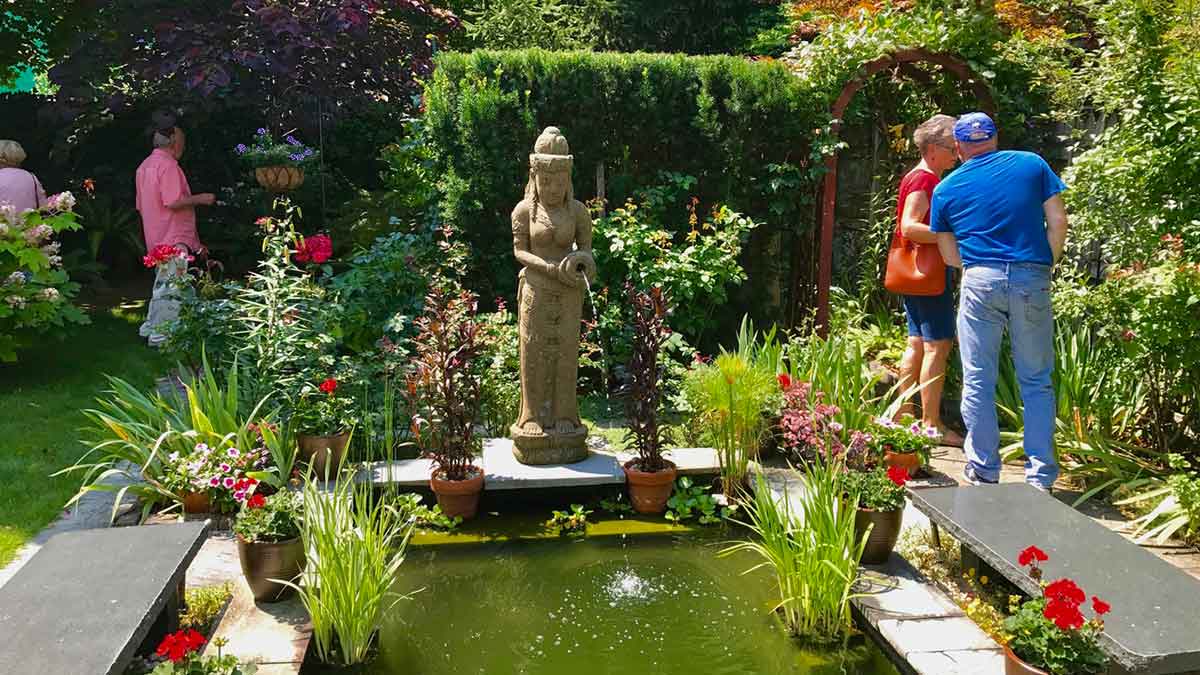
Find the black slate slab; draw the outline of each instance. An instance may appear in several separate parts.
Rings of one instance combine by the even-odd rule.
[[[0,591],[0,671],[8,675],[101,675],[122,673],[153,623],[176,589],[204,540],[208,522],[195,522],[182,524],[88,530],[55,535]]]
[[[1110,603],[1113,609],[1106,617],[1102,646],[1116,664],[1127,672],[1155,674],[1200,671],[1200,582],[1050,496],[1020,482],[996,485],[932,488],[909,491],[913,505],[1028,594],[1040,595],[1040,588],[1017,563],[1018,552],[1033,544],[1046,552],[1051,560],[1041,565],[1046,581],[1072,577],[1089,596],[1098,596]]]

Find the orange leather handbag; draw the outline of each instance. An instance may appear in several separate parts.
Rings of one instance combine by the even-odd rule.
[[[917,296],[936,296],[945,292],[946,278],[946,267],[936,244],[922,244],[910,241],[904,238],[898,226],[894,232],[888,255],[884,283],[885,288],[892,293]]]

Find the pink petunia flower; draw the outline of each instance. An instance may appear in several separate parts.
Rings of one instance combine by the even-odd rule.
[[[230,464],[226,463],[221,463],[220,466],[222,472],[224,473],[228,473],[230,472],[232,468]]]
[[[223,479],[223,483],[225,488],[230,489],[235,485],[236,481],[233,477],[227,477]]]
[[[219,487],[221,482],[219,477],[214,476],[209,479],[209,484],[214,487]]]
[[[236,458],[240,456],[240,453],[238,449],[234,447],[230,447],[227,451],[228,456],[232,458]]]

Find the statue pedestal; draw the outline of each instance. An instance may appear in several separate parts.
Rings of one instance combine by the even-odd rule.
[[[586,425],[580,425],[575,431],[564,433],[552,431],[531,432],[513,425],[510,429],[510,435],[513,441],[513,455],[521,464],[533,465],[564,464],[582,461],[588,457],[588,451],[586,443],[588,432]]]

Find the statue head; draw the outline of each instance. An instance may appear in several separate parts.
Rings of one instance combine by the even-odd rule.
[[[533,151],[530,155],[530,176],[525,196],[535,204],[558,205],[574,198],[571,182],[571,171],[573,160],[567,141],[558,128],[552,126],[546,128],[535,142]]]

